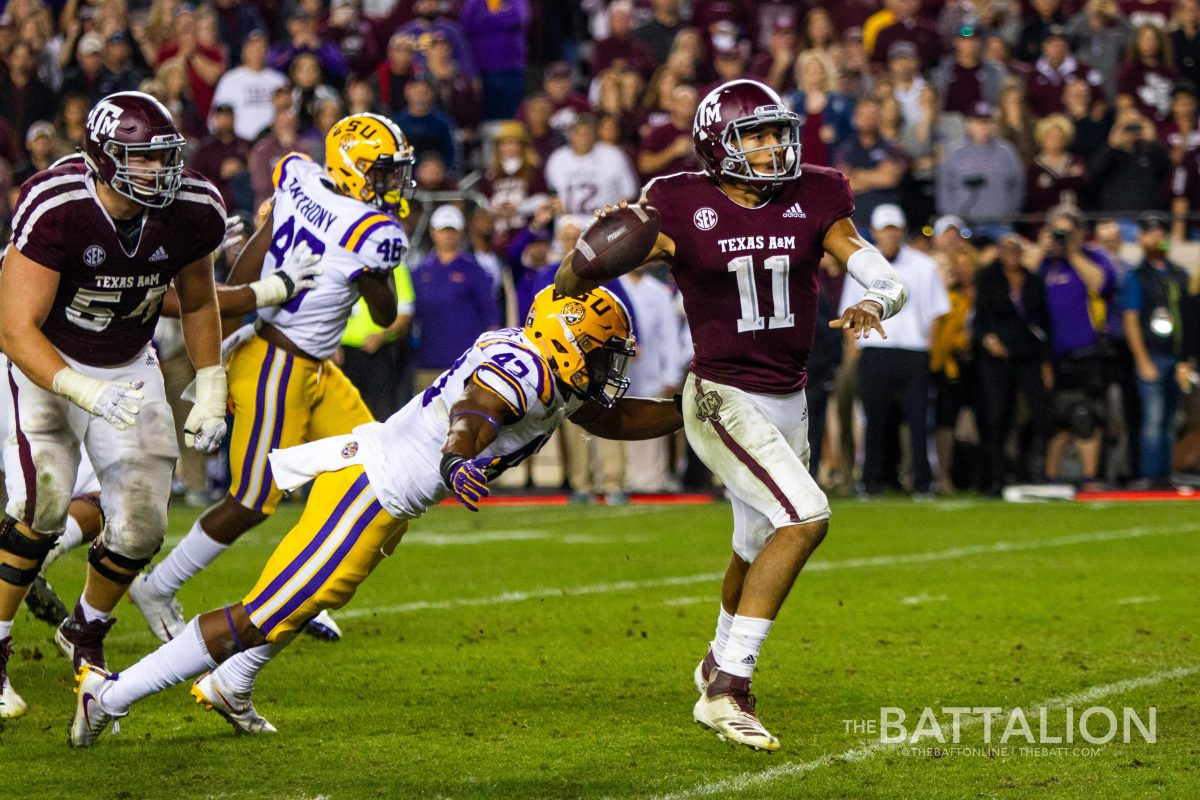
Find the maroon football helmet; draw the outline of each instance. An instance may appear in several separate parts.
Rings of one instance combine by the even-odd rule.
[[[182,183],[182,149],[186,141],[176,127],[169,111],[156,99],[146,93],[127,91],[111,94],[99,101],[88,114],[83,152],[89,168],[116,191],[142,205],[154,208],[164,208],[173,201]]]
[[[798,115],[786,108],[776,91],[754,80],[741,79],[728,82],[711,91],[698,105],[693,128],[693,138],[695,149],[709,175],[719,180],[734,180],[774,186],[798,178],[801,172],[800,159],[800,120]],[[748,131],[766,125],[781,126],[779,144],[747,149],[742,142],[742,136]],[[748,159],[749,153],[770,149],[772,157],[772,169],[770,173],[753,169]]]

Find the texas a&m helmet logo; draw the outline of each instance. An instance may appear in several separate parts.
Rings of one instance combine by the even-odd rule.
[[[93,108],[89,115],[86,125],[90,138],[96,142],[101,142],[101,137],[110,138],[115,135],[123,110],[122,108],[106,100],[101,100]]]

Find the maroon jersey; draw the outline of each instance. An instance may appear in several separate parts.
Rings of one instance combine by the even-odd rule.
[[[118,366],[132,360],[151,338],[158,319],[162,298],[175,274],[188,265],[215,252],[225,236],[225,210],[219,193],[211,182],[191,170],[183,170],[182,185],[173,203],[163,209],[145,208],[141,231],[132,254],[126,251],[114,225],[96,195],[95,183],[81,158],[71,158],[36,174],[23,184],[13,222],[12,247],[37,264],[60,273],[58,292],[41,331],[61,352],[85,364],[102,367]]]
[[[819,264],[827,231],[838,220],[851,216],[855,206],[847,178],[835,169],[805,164],[800,178],[787,183],[763,206],[745,209],[727,196],[703,173],[685,173],[657,178],[647,185],[645,195],[662,217],[662,232],[675,242],[674,275],[682,296],[695,348],[692,369],[702,378],[757,393],[788,394],[804,389],[807,380],[806,361],[813,344],[817,316]]]

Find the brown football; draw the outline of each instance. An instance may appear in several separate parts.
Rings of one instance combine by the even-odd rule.
[[[661,228],[660,212],[650,206],[632,204],[596,219],[581,235],[572,257],[571,268],[578,277],[589,280],[608,281],[630,271],[643,263],[653,247]]]

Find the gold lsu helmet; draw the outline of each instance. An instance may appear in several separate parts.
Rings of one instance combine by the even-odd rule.
[[[412,176],[414,165],[414,149],[398,125],[385,117],[372,113],[360,113],[345,117],[331,127],[325,139],[325,170],[338,189],[346,195],[372,204],[384,211],[403,217],[408,213],[408,200],[415,186]]]
[[[552,285],[536,294],[526,319],[524,332],[536,344],[557,379],[577,395],[609,408],[627,391],[630,382],[626,375],[629,359],[637,354],[630,316],[622,301],[607,289],[599,288],[575,297],[559,295]]]

